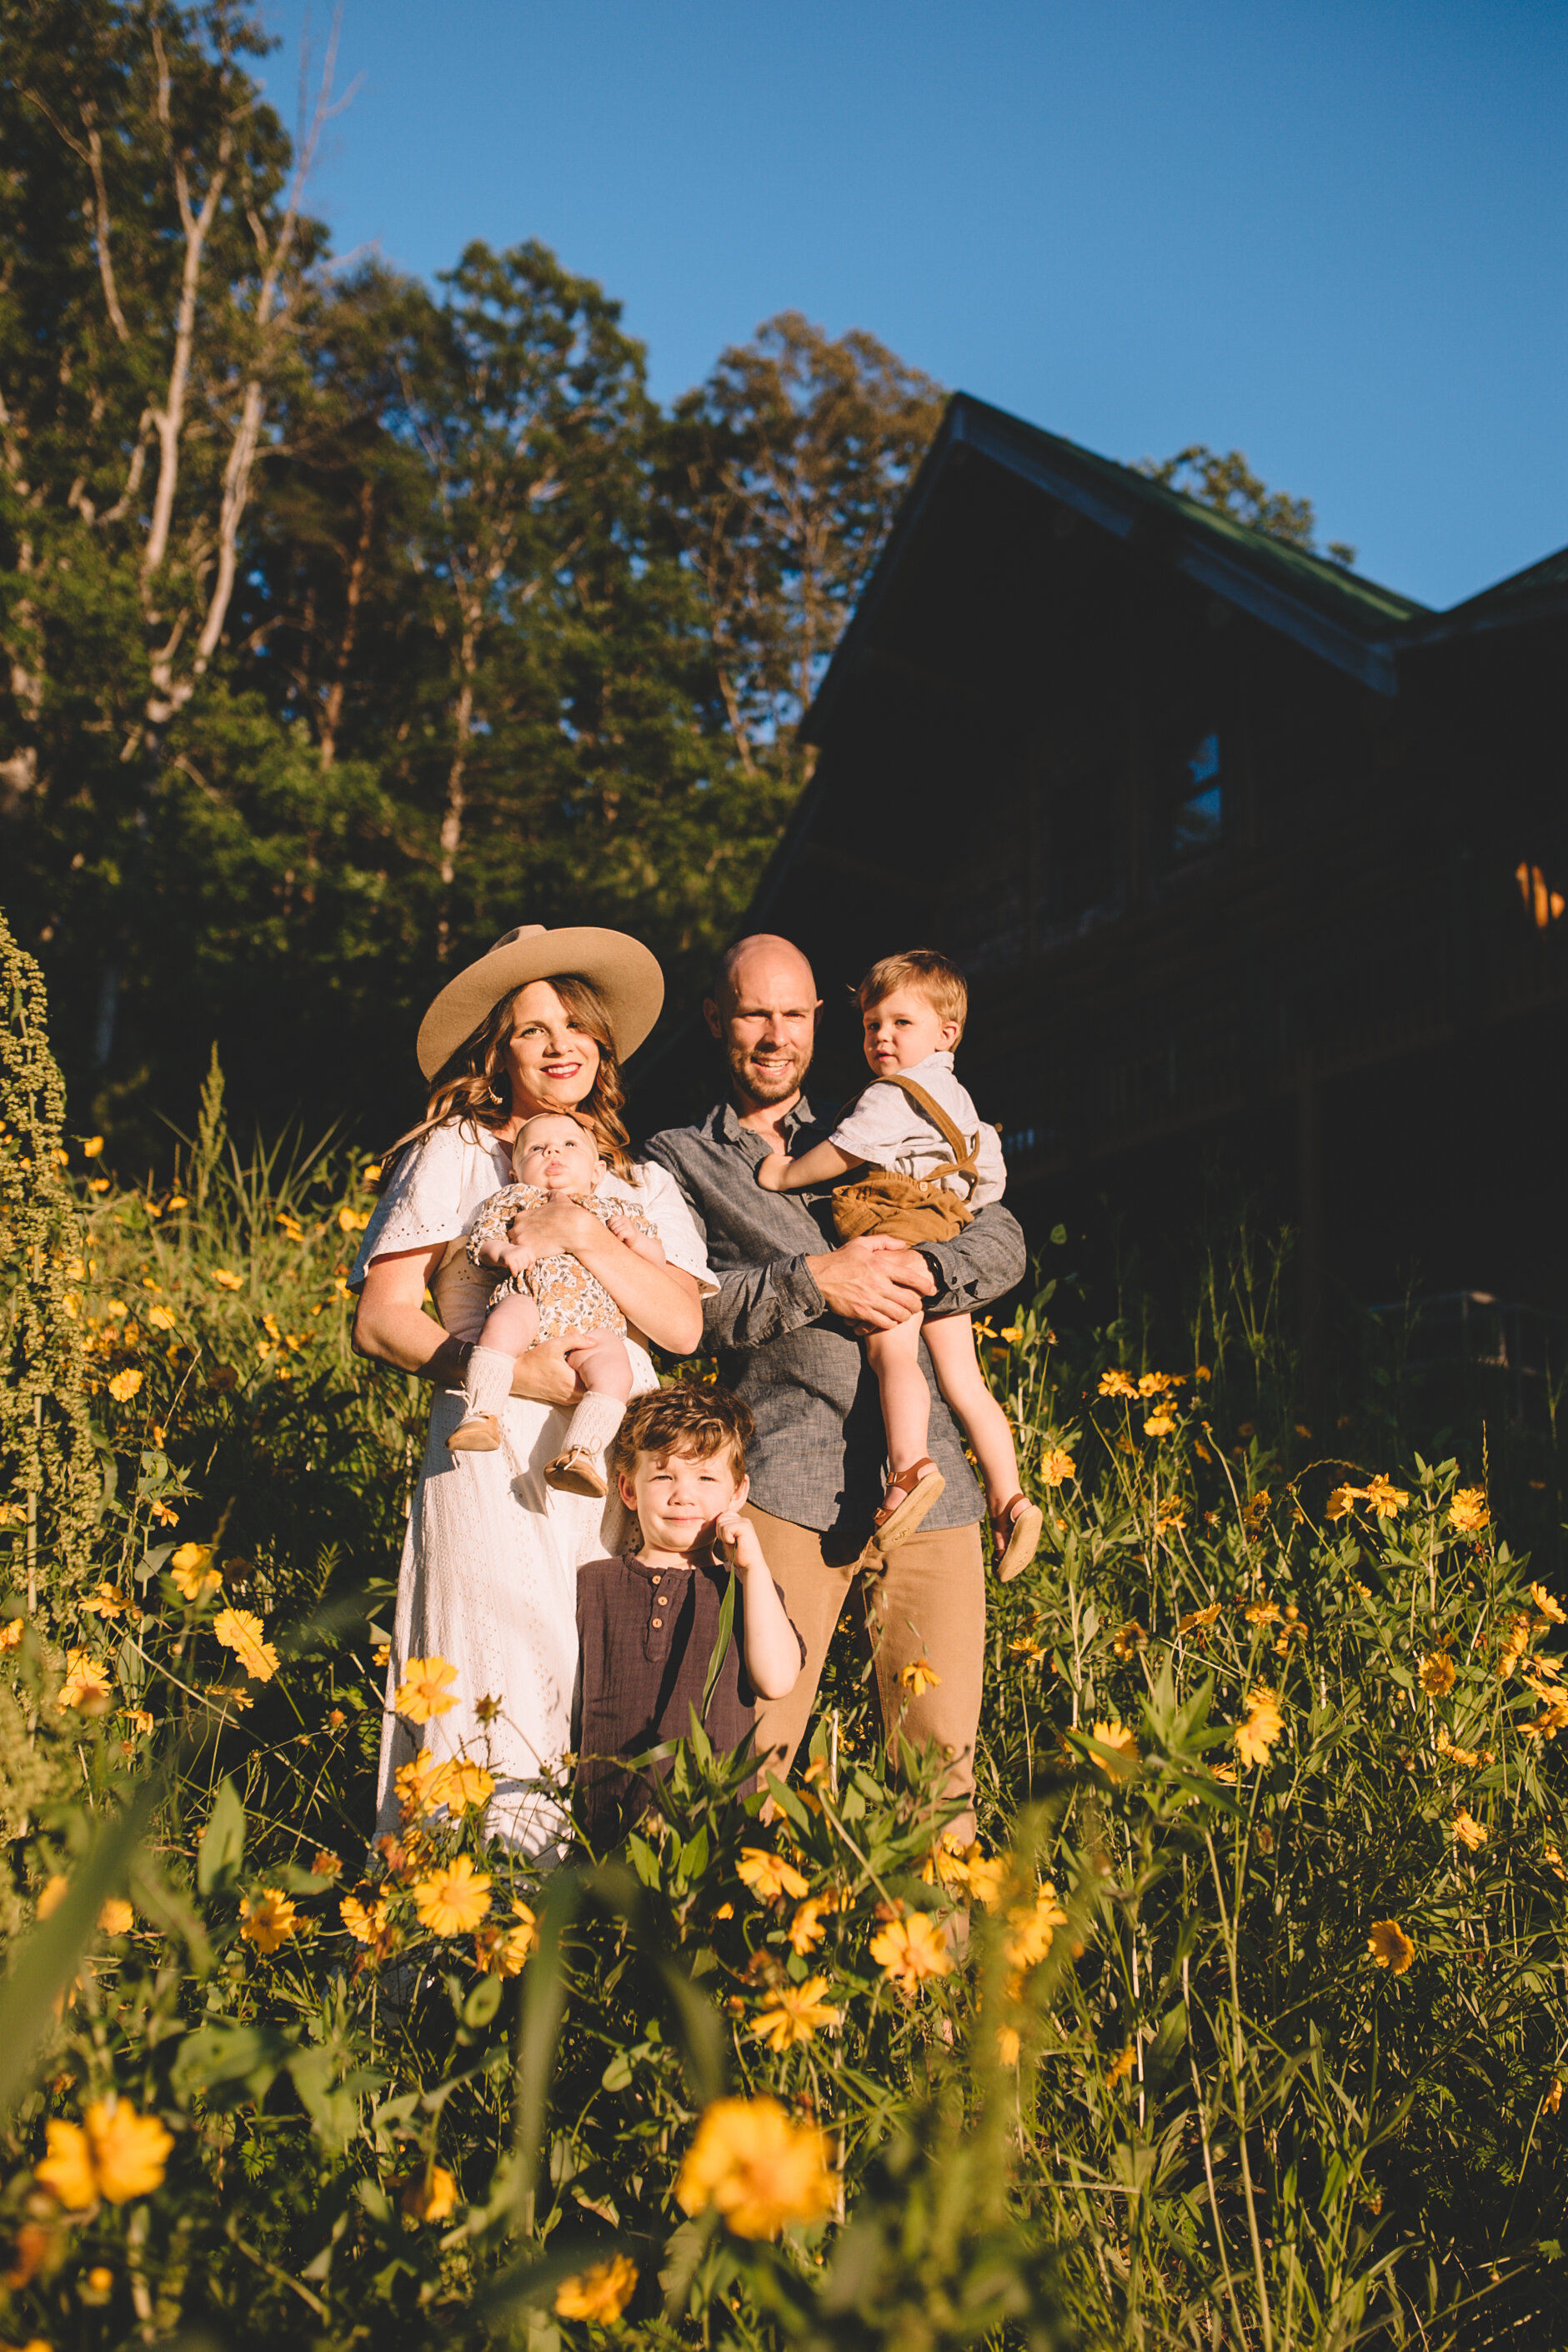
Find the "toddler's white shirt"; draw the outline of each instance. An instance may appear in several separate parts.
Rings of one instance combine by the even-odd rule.
[[[830,1140],[848,1156],[883,1170],[925,1179],[955,1158],[943,1136],[902,1087],[887,1080],[876,1080],[863,1091],[831,1132]],[[971,1097],[954,1075],[954,1055],[938,1050],[903,1073],[932,1097],[974,1147],[978,1174],[967,1203],[976,1211],[1002,1197],[1006,1180],[1005,1163],[996,1129],[980,1120]],[[945,1187],[965,1196],[962,1181],[947,1178]]]

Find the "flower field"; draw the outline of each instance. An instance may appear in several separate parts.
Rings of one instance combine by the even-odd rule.
[[[0,2340],[20,2347],[262,2346],[1321,2347],[1557,2343],[1567,2176],[1563,1592],[1508,1541],[1510,1503],[1490,1486],[1480,1427],[1397,1456],[1371,1410],[1317,1444],[1291,1405],[1289,1357],[1241,1248],[1183,1324],[1108,1319],[1051,1284],[980,1336],[1048,1520],[1040,1560],[992,1600],[977,1843],[960,1847],[919,1758],[888,1771],[861,1661],[841,1644],[801,1771],[765,1815],[699,1736],[682,1749],[663,1812],[619,1854],[540,1874],[484,1839],[486,1756],[404,1771],[399,1833],[368,1849],[392,1580],[424,1411],[417,1387],[351,1358],[343,1276],[372,1198],[363,1157],[232,1146],[215,1076],[171,1182],[135,1182],[67,1124],[26,960],[15,959],[0,1139],[6,1363],[0,1422],[0,1797],[7,1850],[0,2052]],[[452,1668],[413,1662],[394,1702],[417,1725],[451,1706]]]

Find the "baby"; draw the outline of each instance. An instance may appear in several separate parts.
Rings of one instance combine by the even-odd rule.
[[[471,1223],[466,1250],[475,1266],[500,1269],[506,1277],[494,1291],[480,1338],[469,1352],[465,1377],[465,1415],[446,1441],[454,1451],[492,1451],[500,1446],[499,1410],[509,1393],[517,1358],[542,1339],[571,1335],[564,1353],[587,1391],[569,1424],[563,1451],[543,1472],[547,1484],[568,1492],[601,1498],[608,1491],[601,1457],[621,1424],[633,1378],[623,1314],[599,1279],[569,1253],[539,1256],[527,1242],[512,1238],[513,1223],[525,1211],[552,1198],[573,1198],[638,1255],[664,1264],[664,1247],[641,1212],[597,1193],[604,1170],[591,1131],[571,1113],[545,1113],[524,1121],[512,1146],[514,1181],[484,1202]]]
[[[936,1187],[957,1197],[948,1211],[950,1232],[1004,1192],[1006,1169],[995,1130],[980,1122],[971,1098],[954,1076],[953,1062],[967,1013],[967,983],[954,966],[934,950],[915,950],[875,963],[858,990],[867,1062],[877,1082],[863,1091],[823,1143],[793,1159],[775,1153],[760,1162],[757,1181],[768,1192],[799,1191],[830,1182],[857,1168],[881,1169],[891,1175],[886,1209],[849,1220],[846,1196],[834,1208],[841,1240],[854,1232],[891,1232],[910,1239],[900,1222],[899,1190],[913,1202]],[[925,1451],[931,1397],[918,1357],[923,1336],[940,1391],[962,1426],[985,1480],[999,1575],[1008,1581],[1030,1562],[1040,1541],[1043,1514],[1019,1491],[1016,1452],[1008,1418],[985,1383],[968,1315],[916,1316],[864,1341],[881,1395],[891,1474],[873,1538],[884,1555],[911,1536],[944,1490],[945,1480]]]

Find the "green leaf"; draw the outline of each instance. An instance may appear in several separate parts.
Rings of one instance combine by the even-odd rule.
[[[81,1959],[97,1931],[98,1916],[103,1902],[123,1885],[162,1790],[162,1775],[141,1786],[132,1804],[99,1829],[87,1854],[76,1869],[64,1899],[47,1920],[37,1922],[16,1947],[0,1990],[0,2115],[7,2114],[30,2078],[37,2046],[48,2024],[53,2003],[76,1977]]]
[[[263,2100],[279,2066],[287,2062],[294,2046],[292,2037],[264,2026],[214,2020],[183,2037],[171,2071],[171,2087],[181,2105],[187,2105],[193,2094],[243,2082],[254,2100]]]
[[[720,1610],[717,1631],[705,1681],[700,1714],[704,1722],[730,1644],[736,1611],[737,1580],[732,1571],[728,1580]]]
[[[502,1979],[492,1975],[480,1978],[469,1993],[463,2008],[463,2024],[471,2029],[478,2029],[489,2024],[495,2016],[501,1999]]]
[[[232,1780],[227,1775],[222,1780],[198,1848],[197,1882],[199,1892],[204,1895],[229,1889],[236,1882],[243,1859],[245,1841],[245,1812]]]

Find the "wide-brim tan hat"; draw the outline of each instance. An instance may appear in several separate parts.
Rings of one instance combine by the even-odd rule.
[[[498,939],[488,952],[456,975],[434,1001],[422,1022],[415,1049],[424,1078],[431,1079],[499,1001],[532,981],[572,975],[590,981],[606,1004],[617,1060],[625,1061],[648,1036],[662,1009],[665,986],[661,968],[652,951],[632,937],[608,929],[579,926],[550,929],[537,924],[516,927]]]

